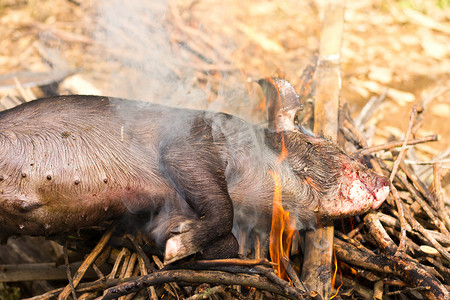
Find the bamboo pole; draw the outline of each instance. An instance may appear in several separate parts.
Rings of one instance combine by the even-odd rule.
[[[314,121],[314,133],[317,135],[322,135],[336,142],[338,138],[338,131],[339,125],[338,121],[339,103],[341,84],[341,71],[340,67],[341,57],[341,45],[343,29],[344,13],[344,0],[330,0],[324,15],[318,63],[314,80],[316,84],[315,94]],[[305,246],[305,259],[302,270],[302,279],[311,291],[315,291],[322,296],[323,299],[330,299],[331,291],[331,278],[332,274],[331,269],[334,230],[334,226],[329,226],[318,224],[316,230],[307,232]]]

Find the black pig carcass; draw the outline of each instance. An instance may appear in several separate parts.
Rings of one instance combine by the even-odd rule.
[[[257,212],[261,224],[270,224],[274,183],[270,171],[281,175],[283,206],[294,218],[298,228],[313,226],[317,217],[334,218],[355,215],[380,206],[387,196],[389,189],[387,179],[373,173],[359,163],[351,159],[330,141],[309,135],[294,125],[291,111],[275,106],[273,127],[265,128],[253,125],[237,117],[222,113],[174,108],[153,104],[107,97],[74,95],[39,99],[0,113],[0,236],[4,239],[13,235],[53,235],[94,225],[104,220],[130,213],[148,213],[153,216],[150,223],[145,225],[150,235],[164,251],[165,264],[207,249],[219,249],[220,256],[231,256],[237,253],[236,239],[231,233],[234,215],[237,222],[246,222],[246,212]],[[279,159],[283,139],[288,154],[284,160]],[[289,99],[297,96],[281,90],[281,95]]]

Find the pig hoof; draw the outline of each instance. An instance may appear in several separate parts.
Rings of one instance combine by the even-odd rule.
[[[164,265],[167,265],[173,262],[181,259],[190,255],[199,252],[200,248],[193,246],[189,247],[190,242],[183,242],[183,235],[177,235],[167,240],[165,248],[164,259]]]

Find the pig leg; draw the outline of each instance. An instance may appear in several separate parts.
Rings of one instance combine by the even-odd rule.
[[[224,172],[224,167],[220,163],[214,164],[219,156],[210,149],[193,148],[190,143],[183,143],[164,148],[160,162],[160,167],[180,196],[188,205],[195,217],[177,224],[176,230],[172,230],[172,236],[166,241],[164,257],[165,265],[205,249],[208,245],[225,237],[231,233],[233,222],[233,205],[227,190]],[[224,243],[225,248],[227,244],[232,248],[234,243]]]
[[[205,247],[196,257],[198,259],[208,259],[229,258],[236,257],[239,250],[239,245],[235,237],[231,232],[227,235],[219,240],[213,242]]]

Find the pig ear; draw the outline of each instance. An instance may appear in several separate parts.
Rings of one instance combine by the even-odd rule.
[[[266,105],[268,114],[269,128],[279,131],[290,130],[298,130],[294,123],[294,119],[298,111],[304,109],[300,101],[299,97],[294,88],[288,81],[278,78],[265,78],[259,80],[258,83],[261,87],[266,97]]]

